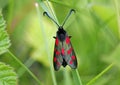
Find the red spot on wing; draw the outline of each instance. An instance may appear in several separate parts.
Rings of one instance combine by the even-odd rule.
[[[70,60],[69,64],[73,64],[73,61],[77,58],[74,56],[75,55],[71,56],[71,60]]]
[[[73,64],[73,62],[74,61],[70,60],[69,64]]]
[[[56,40],[55,43],[57,47],[59,43],[59,42],[58,38],[56,36]]]
[[[56,50],[56,55],[60,55],[60,52]]]
[[[60,64],[55,56],[53,60],[57,66],[60,66]]]
[[[75,60],[77,58],[74,56],[75,55],[71,56],[72,60]]]
[[[55,58],[54,56],[54,62],[58,61],[57,60],[56,56]]]
[[[72,48],[70,48],[67,52],[67,54],[71,54],[72,50]]]
[[[62,55],[66,54],[65,53],[64,48],[62,48],[61,51]]]
[[[68,37],[66,37],[66,44],[69,44],[70,42],[70,38]]]

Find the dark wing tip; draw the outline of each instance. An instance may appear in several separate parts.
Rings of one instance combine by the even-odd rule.
[[[69,66],[73,69],[76,69],[77,67],[77,60],[76,60],[72,63],[75,63],[71,66]]]
[[[54,70],[57,71],[58,71],[60,67],[56,66],[56,64],[54,64]]]
[[[72,67],[72,69],[76,69],[77,67],[77,61],[75,61],[74,64],[76,66]]]
[[[56,62],[53,62],[54,70],[57,71],[60,69],[61,65],[56,64]]]
[[[60,69],[54,68],[55,71],[58,71]]]

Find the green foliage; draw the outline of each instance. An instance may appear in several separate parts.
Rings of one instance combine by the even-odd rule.
[[[0,8],[4,7],[8,2],[8,0],[0,0]]]
[[[0,62],[0,85],[17,85],[17,78],[16,74],[13,69],[13,68],[7,65],[5,65],[5,64]]]
[[[5,29],[6,27],[6,25],[2,15],[1,10],[0,11],[0,56],[3,52],[4,54],[10,46],[10,42],[9,37]]]
[[[10,45],[10,42],[9,37],[6,31],[5,30],[6,27],[5,22],[2,15],[1,10],[0,11],[0,54],[1,54],[7,51],[11,56],[11,57],[17,61],[17,63],[19,63],[24,69],[28,71],[28,73],[40,84],[38,85],[42,84],[40,82],[32,72],[18,59],[17,60],[16,56],[13,55],[8,49]],[[5,65],[1,63],[0,64],[0,77],[1,81],[0,79],[0,84],[5,85],[16,85],[15,79],[16,75],[15,74],[12,70],[12,68],[9,68],[11,67]]]
[[[103,60],[109,63],[114,62],[115,63],[115,67],[116,65],[120,70],[120,63],[119,65],[120,61],[119,63],[120,57],[119,58],[120,53],[119,50],[120,52],[120,44],[118,44],[118,45],[110,55],[105,55],[107,56],[103,57]]]
[[[16,85],[17,83],[17,76],[15,72],[14,72],[12,67],[9,66],[4,64],[5,63],[0,62],[0,85]],[[9,46],[10,48],[10,42],[9,37],[5,29],[6,27],[5,20],[4,20],[0,9],[0,55],[6,52],[7,51],[8,51]]]

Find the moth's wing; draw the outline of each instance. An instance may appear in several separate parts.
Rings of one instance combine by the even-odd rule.
[[[63,59],[61,53],[61,48],[62,44],[56,36],[55,40],[56,38],[55,43],[54,51],[53,62],[54,68],[56,71],[59,70],[60,66],[62,65]]]
[[[74,50],[72,46],[72,44],[70,44],[70,46],[68,47],[70,47],[68,51],[67,49],[67,54],[69,55],[67,55],[69,59],[68,58],[68,63],[67,63],[71,68],[76,69],[77,67],[77,60]],[[70,49],[71,50],[72,50],[70,54],[68,54]]]
[[[66,36],[66,38],[64,42],[65,56],[63,57],[67,63],[71,68],[76,69],[77,67],[77,60],[74,50],[70,41],[70,37],[68,36]]]

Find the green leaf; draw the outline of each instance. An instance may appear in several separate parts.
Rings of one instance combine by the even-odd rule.
[[[7,51],[7,50],[10,46],[10,42],[9,37],[5,29],[6,27],[5,20],[4,20],[0,9],[0,54],[2,54]]]
[[[13,68],[9,66],[4,64],[5,63],[0,62],[0,85],[16,85],[17,83],[17,78],[16,74],[13,70]]]

